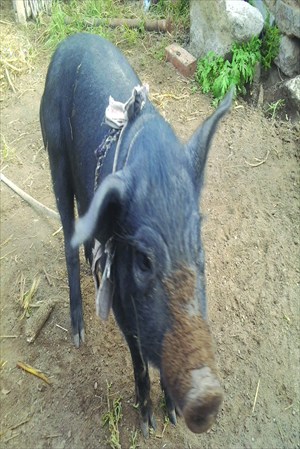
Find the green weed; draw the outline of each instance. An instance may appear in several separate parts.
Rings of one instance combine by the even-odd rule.
[[[252,82],[254,76],[256,63],[260,60],[260,54],[259,50],[260,40],[256,37],[251,39],[248,43],[240,45],[235,43],[232,47],[232,61],[226,60],[222,57],[217,55],[213,52],[209,52],[206,57],[199,61],[197,66],[196,79],[201,86],[204,93],[212,92],[217,102],[221,100],[232,85],[235,85],[238,93],[245,93],[245,85]]]
[[[133,431],[131,433],[130,441],[130,445],[129,449],[137,449],[138,447],[137,441],[138,439],[138,434],[137,430]]]
[[[67,37],[75,33],[80,32],[87,31],[87,26],[84,22],[84,20],[94,16],[98,17],[102,17],[105,15],[105,11],[101,11],[99,7],[100,3],[95,0],[88,0],[84,3],[73,1],[67,4],[55,1],[52,6],[52,12],[51,19],[46,28],[46,41],[45,43],[46,47],[52,49],[56,47],[58,43]],[[99,34],[105,36],[106,30],[104,26],[94,26],[96,27],[91,27],[90,32]]]
[[[169,45],[171,44],[172,40],[169,36],[164,36],[159,39],[153,42],[149,48],[149,53],[153,58],[158,60],[161,61],[165,60],[165,48]]]
[[[261,47],[262,64],[265,69],[269,69],[273,61],[278,54],[280,45],[280,40],[281,36],[279,28],[276,26],[269,26],[269,20],[267,20],[265,26],[265,32]]]
[[[108,442],[112,449],[121,449],[119,429],[119,423],[122,417],[122,406],[121,402],[122,398],[118,397],[111,402],[110,397],[111,393],[110,392],[112,384],[107,382],[107,406],[108,410],[102,417],[103,425],[108,425],[110,436]]]
[[[271,118],[273,120],[279,112],[279,111],[283,109],[285,105],[285,100],[283,99],[279,99],[278,101],[271,103],[269,103],[267,108],[266,111],[267,113]]]
[[[34,278],[31,286],[30,289],[25,291],[25,288],[26,280],[23,274],[24,273],[21,273],[20,280],[20,293],[19,300],[21,304],[23,311],[21,318],[22,320],[26,315],[27,319],[31,314],[31,310],[33,306],[33,300],[37,292],[40,281],[40,278]]]
[[[12,148],[8,145],[6,140],[3,134],[0,134],[0,162],[1,166],[4,162],[9,162],[13,160],[15,156],[15,149]]]
[[[176,3],[171,0],[159,0],[157,4],[153,5],[150,10],[150,15],[152,15],[156,18],[169,18],[177,32],[177,41],[179,41],[182,36],[188,33],[190,21],[190,16],[189,1],[185,0],[178,0]]]
[[[109,39],[115,42],[118,40],[125,40],[130,45],[134,45],[140,35],[141,30],[135,30],[124,27],[120,27],[116,30],[110,29],[105,21],[110,18],[123,17],[130,18],[133,14],[129,6],[118,1],[110,0],[91,0],[81,1],[73,0],[68,3],[63,3],[56,0],[52,6],[51,20],[46,27],[45,37],[45,46],[52,49],[60,42],[68,36],[78,32],[88,32],[100,35]],[[92,20],[101,19],[101,24],[93,25]],[[90,26],[86,21],[92,19]]]
[[[189,2],[185,0],[179,0],[175,2],[171,0],[159,0],[156,5],[152,5],[152,11],[156,14],[162,17],[171,16],[175,20],[179,20],[184,21],[188,19],[189,13]]]
[[[130,28],[128,26],[124,26],[123,31],[123,38],[129,46],[131,46],[135,45],[140,37],[141,33],[142,32],[138,30],[140,29]]]
[[[246,94],[246,85],[252,83],[254,78],[257,63],[261,62],[264,68],[270,68],[271,64],[278,53],[280,36],[278,28],[269,26],[266,22],[265,29],[265,34],[262,40],[257,37],[253,37],[249,42],[242,44],[233,44],[231,48],[231,59],[225,59],[212,52],[208,52],[204,58],[198,61],[195,78],[201,86],[203,93],[213,92],[215,106],[224,96],[230,87],[235,84],[237,94]]]

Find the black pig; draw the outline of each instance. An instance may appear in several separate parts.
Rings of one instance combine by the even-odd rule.
[[[193,432],[203,432],[212,424],[222,401],[222,392],[216,372],[210,332],[206,320],[206,306],[203,250],[200,235],[199,201],[207,153],[218,122],[231,106],[232,91],[211,117],[206,120],[186,145],[181,144],[171,128],[146,97],[146,90],[124,56],[111,43],[95,35],[77,34],[65,40],[57,49],[50,64],[40,110],[40,118],[44,143],[48,150],[54,190],[63,227],[70,294],[71,321],[75,345],[79,346],[84,336],[78,245],[84,243],[86,256],[92,267],[95,279],[97,313],[106,319],[111,307],[128,344],[133,362],[137,401],[141,410],[143,434],[148,435],[148,425],[155,426],[150,396],[149,362],[159,369],[169,417],[172,423],[176,424],[176,411],[183,414],[187,425]],[[75,227],[74,200],[80,217]],[[111,100],[108,108],[109,95],[123,104],[119,104]],[[98,277],[99,270],[103,273],[101,283]]]

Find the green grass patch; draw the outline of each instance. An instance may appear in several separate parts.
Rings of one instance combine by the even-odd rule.
[[[180,24],[185,27],[188,27],[190,18],[189,11],[190,13],[189,1],[185,0],[179,0],[175,2],[171,0],[160,0],[150,8],[150,12],[155,15],[161,18],[165,18],[168,17],[172,19],[173,23]]]
[[[161,0],[155,5],[151,6],[149,13],[145,14],[141,3],[126,2],[122,0],[73,0],[65,3],[58,0],[54,0],[52,7],[51,17],[49,19],[45,16],[39,17],[39,23],[42,33],[42,39],[46,48],[52,50],[63,40],[70,35],[80,32],[88,32],[100,35],[123,47],[127,47],[131,48],[144,38],[146,33],[144,27],[145,20],[162,19],[170,19],[174,28],[174,35],[185,36],[189,22],[189,3],[185,0],[180,0],[175,4],[170,0]],[[130,28],[124,25],[114,29],[109,27],[107,21],[114,18],[125,19],[140,19],[142,25],[138,28]],[[98,25],[93,24],[87,25],[86,20],[96,21],[100,19],[102,24]]]
[[[55,1],[52,6],[52,11],[50,21],[46,23],[45,38],[45,44],[46,48],[54,49],[62,40],[71,35],[80,32],[89,32],[100,35],[104,37],[111,38],[111,31],[105,23],[97,26],[88,26],[85,22],[86,19],[100,18],[104,20],[114,16],[119,11],[116,5],[118,3],[111,0],[93,0],[79,1],[73,0],[67,3],[63,3],[59,1]]]
[[[145,38],[144,21],[149,20],[167,18],[171,20],[177,30],[187,25],[189,17],[189,4],[185,0],[181,0],[176,4],[168,0],[160,0],[157,5],[152,5],[149,13],[145,14],[141,4],[132,3],[119,0],[72,0],[66,3],[56,0],[53,3],[51,16],[49,20],[44,16],[39,19],[39,24],[42,28],[43,41],[46,48],[53,50],[62,40],[71,35],[80,32],[88,32],[100,35],[123,47],[132,47]],[[138,28],[130,28],[124,25],[114,29],[109,27],[107,21],[114,18],[140,19],[142,25]],[[94,22],[100,19],[101,21],[100,25]],[[88,25],[86,20],[91,20],[92,24]]]
[[[107,21],[111,18],[130,18],[137,17],[132,7],[124,2],[116,0],[75,0],[65,3],[56,0],[52,6],[52,12],[50,20],[43,23],[46,28],[44,32],[44,41],[46,48],[54,49],[62,40],[71,35],[80,32],[87,32],[100,35],[116,43],[123,41],[130,46],[134,45],[139,37],[143,34],[143,26],[139,29],[131,29],[123,25],[117,29],[113,29],[109,27]],[[101,24],[94,24],[98,19],[101,19]],[[90,18],[91,24],[86,23]],[[142,22],[142,9],[140,17]]]

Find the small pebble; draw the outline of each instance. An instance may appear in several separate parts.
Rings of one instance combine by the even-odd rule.
[[[94,384],[94,390],[96,390],[98,386],[98,384],[96,381]]]

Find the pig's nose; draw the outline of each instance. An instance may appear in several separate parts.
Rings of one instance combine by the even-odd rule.
[[[204,432],[210,428],[213,424],[223,399],[223,393],[218,379],[209,367],[202,367],[204,368],[192,370],[191,373],[192,378],[191,387],[185,397],[184,404],[182,412],[187,425],[192,432],[199,433]]]

